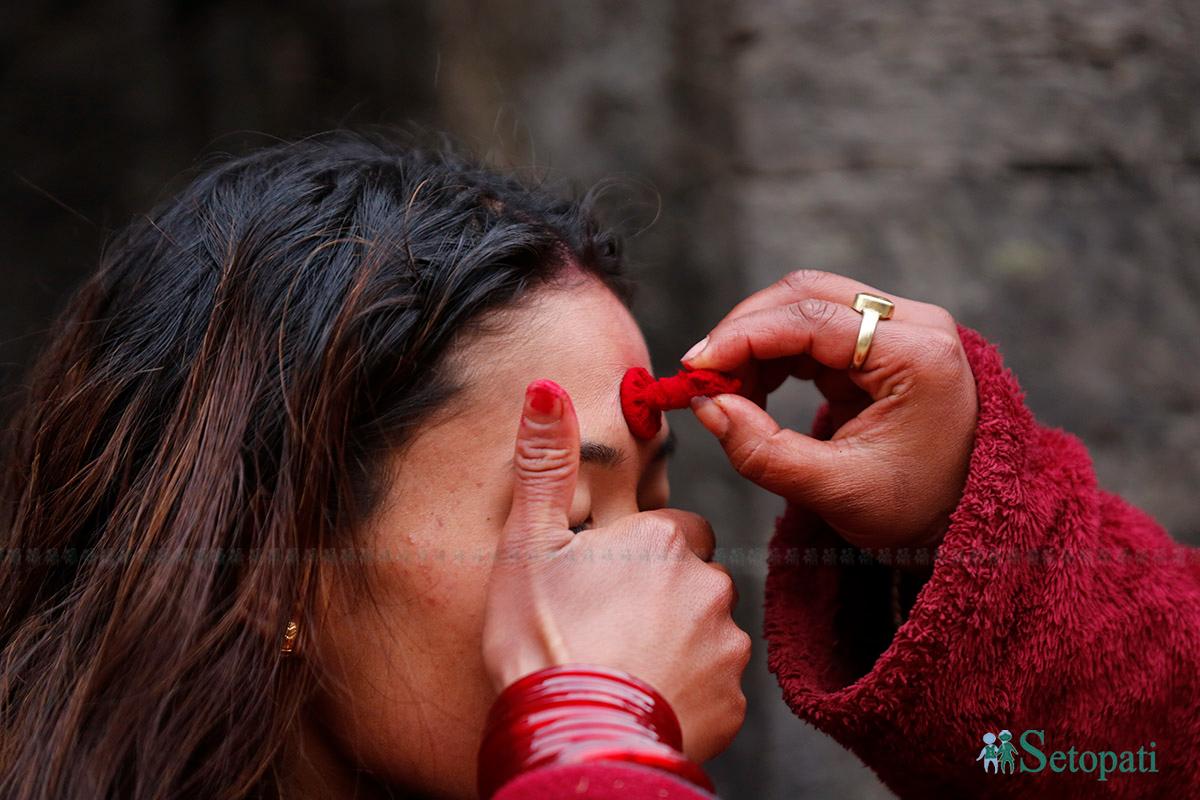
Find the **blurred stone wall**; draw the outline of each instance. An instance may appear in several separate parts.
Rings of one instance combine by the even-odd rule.
[[[19,5],[0,24],[0,81],[4,102],[0,187],[0,375],[10,386],[55,309],[94,260],[105,231],[161,194],[198,155],[347,123],[417,121],[456,132],[500,163],[538,166],[588,185],[604,181],[631,234],[630,263],[644,284],[638,307],[659,371],[674,370],[676,358],[737,300],[799,266],[843,272],[888,292],[941,304],[999,344],[1039,419],[1079,434],[1093,455],[1102,484],[1148,510],[1182,541],[1200,540],[1200,206],[1200,7],[1186,0],[979,3],[693,0],[554,2],[547,0],[302,3],[286,16],[257,3],[109,0],[53,14]],[[746,729],[712,770],[728,797],[889,796],[851,755],[790,716],[758,648],[747,682],[751,710]],[[710,516],[723,547],[762,546],[781,503],[735,479],[711,439],[684,412],[674,419],[685,455],[672,467],[674,502]],[[731,565],[742,589],[740,622],[758,633],[764,566],[752,559]],[[819,401],[811,387],[784,388],[771,410],[785,423],[805,430]]]

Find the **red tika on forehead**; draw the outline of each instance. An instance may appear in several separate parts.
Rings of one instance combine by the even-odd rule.
[[[621,382],[620,397],[623,413],[630,429],[634,436],[641,439],[650,439],[660,430],[662,422],[662,411],[687,407],[692,397],[736,392],[742,387],[739,379],[721,372],[703,369],[691,370],[682,369],[674,376],[655,379],[642,367],[631,367],[626,371]]]

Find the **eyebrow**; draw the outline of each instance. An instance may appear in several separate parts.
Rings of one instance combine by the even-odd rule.
[[[580,443],[580,463],[590,463],[610,468],[614,468],[623,462],[627,456],[626,452],[620,449],[598,441],[585,440]],[[668,457],[676,450],[677,442],[673,428],[659,446],[651,460],[651,464]]]

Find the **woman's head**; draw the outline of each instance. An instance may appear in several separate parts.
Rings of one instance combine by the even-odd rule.
[[[430,790],[470,791],[462,755],[472,755],[489,692],[479,661],[478,630],[489,550],[504,519],[512,444],[524,383],[543,376],[560,382],[574,397],[587,446],[572,522],[581,523],[666,503],[661,438],[639,443],[624,429],[616,389],[626,367],[649,364],[645,346],[626,308],[629,297],[614,236],[595,225],[587,200],[568,201],[480,167],[450,151],[403,147],[384,139],[338,134],[277,146],[219,164],[114,239],[98,270],[74,298],[35,369],[10,431],[2,520],[7,558],[0,573],[1,781],[5,797],[186,794],[208,791],[275,793],[295,741],[316,765],[355,762],[385,780]],[[301,623],[297,657],[280,660],[279,638],[289,618]]]

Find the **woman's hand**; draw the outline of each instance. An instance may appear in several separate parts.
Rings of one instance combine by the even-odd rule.
[[[536,381],[528,387],[514,455],[514,497],[497,552],[499,557],[490,579],[483,640],[484,659],[497,691],[535,670],[564,663],[596,664],[624,670],[649,683],[667,699],[681,722],[685,754],[699,763],[726,748],[743,722],[746,702],[739,683],[750,656],[750,638],[730,618],[737,593],[726,570],[710,561],[715,547],[712,529],[701,516],[668,508],[631,515],[609,527],[571,533],[568,518],[579,465],[579,426],[569,395],[551,381]]]
[[[742,476],[787,499],[816,512],[849,542],[860,547],[925,547],[939,543],[965,484],[977,415],[976,385],[951,314],[937,306],[890,295],[843,276],[815,271],[797,271],[741,302],[681,360],[688,367],[730,371],[742,378],[748,397],[728,394],[692,402],[700,422],[719,439],[733,466]],[[821,441],[779,426],[766,411],[766,396],[790,376],[813,380],[829,402],[836,433],[830,441]],[[862,370],[849,370],[862,316],[850,306],[857,292],[872,292],[894,301],[893,318],[880,321]]]

